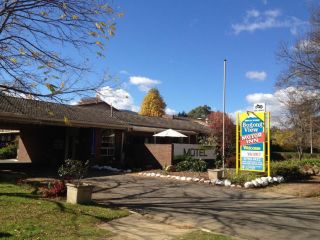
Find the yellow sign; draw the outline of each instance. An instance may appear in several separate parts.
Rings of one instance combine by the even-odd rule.
[[[240,166],[240,170],[259,172],[265,172],[266,167],[265,164],[267,155],[268,159],[268,175],[270,175],[270,113],[260,112],[248,112],[237,114],[236,131],[237,142],[236,149],[236,162],[237,174]]]

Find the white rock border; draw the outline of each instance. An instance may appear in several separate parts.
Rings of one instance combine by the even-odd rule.
[[[252,188],[265,187],[271,184],[279,183],[283,183],[284,181],[284,177],[282,176],[276,176],[274,177],[265,177],[257,178],[251,181],[246,182],[244,185],[245,188]]]
[[[169,175],[171,174],[165,175],[161,174],[152,172],[140,172],[137,174],[141,176],[152,177],[157,177],[171,179],[180,181],[191,182],[196,182],[215,185],[219,186],[232,187],[242,188],[242,186],[238,184],[232,184],[232,182],[231,181],[227,179],[223,180],[206,180],[203,178],[191,177],[181,176]],[[252,188],[265,187],[272,184],[277,184],[285,182],[283,176],[276,176],[274,177],[263,177],[257,178],[251,181],[244,183],[243,187],[246,188]]]

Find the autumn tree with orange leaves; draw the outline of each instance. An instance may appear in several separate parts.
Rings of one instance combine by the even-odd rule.
[[[221,157],[222,153],[222,145],[223,123],[223,113],[218,111],[216,112],[211,112],[208,116],[208,124],[212,131],[213,136],[216,140],[217,144],[217,149]],[[229,158],[235,155],[236,137],[236,131],[235,125],[230,117],[226,113],[225,115],[225,154],[226,158]]]
[[[160,117],[165,114],[165,111],[166,105],[158,90],[159,89],[153,88],[151,89],[150,89],[146,96],[145,96],[141,105],[141,107],[140,114],[146,116],[153,116]]]

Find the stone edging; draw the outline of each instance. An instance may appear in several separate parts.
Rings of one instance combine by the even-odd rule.
[[[270,177],[265,177],[257,178],[254,180],[247,182],[242,186],[240,185],[232,184],[230,180],[227,179],[223,180],[207,180],[203,178],[191,177],[182,176],[168,175],[164,175],[159,173],[149,172],[141,172],[137,174],[140,176],[152,177],[156,177],[175,180],[187,182],[194,182],[210,184],[220,186],[232,187],[243,188],[241,187],[248,188],[267,187],[269,184],[280,183],[284,182],[284,178],[282,176]]]

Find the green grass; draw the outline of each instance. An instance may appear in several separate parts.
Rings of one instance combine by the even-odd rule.
[[[226,236],[210,233],[202,231],[198,230],[200,231],[195,231],[184,235],[177,238],[174,240],[232,240],[233,238]]]
[[[33,193],[35,189],[27,185],[17,185],[7,181],[5,182],[0,182],[0,238],[3,239],[89,239],[101,239],[102,237],[111,236],[111,232],[98,228],[97,224],[117,218],[129,215],[128,211],[120,209],[112,209],[99,205],[76,205],[68,204],[63,201],[43,199]]]

